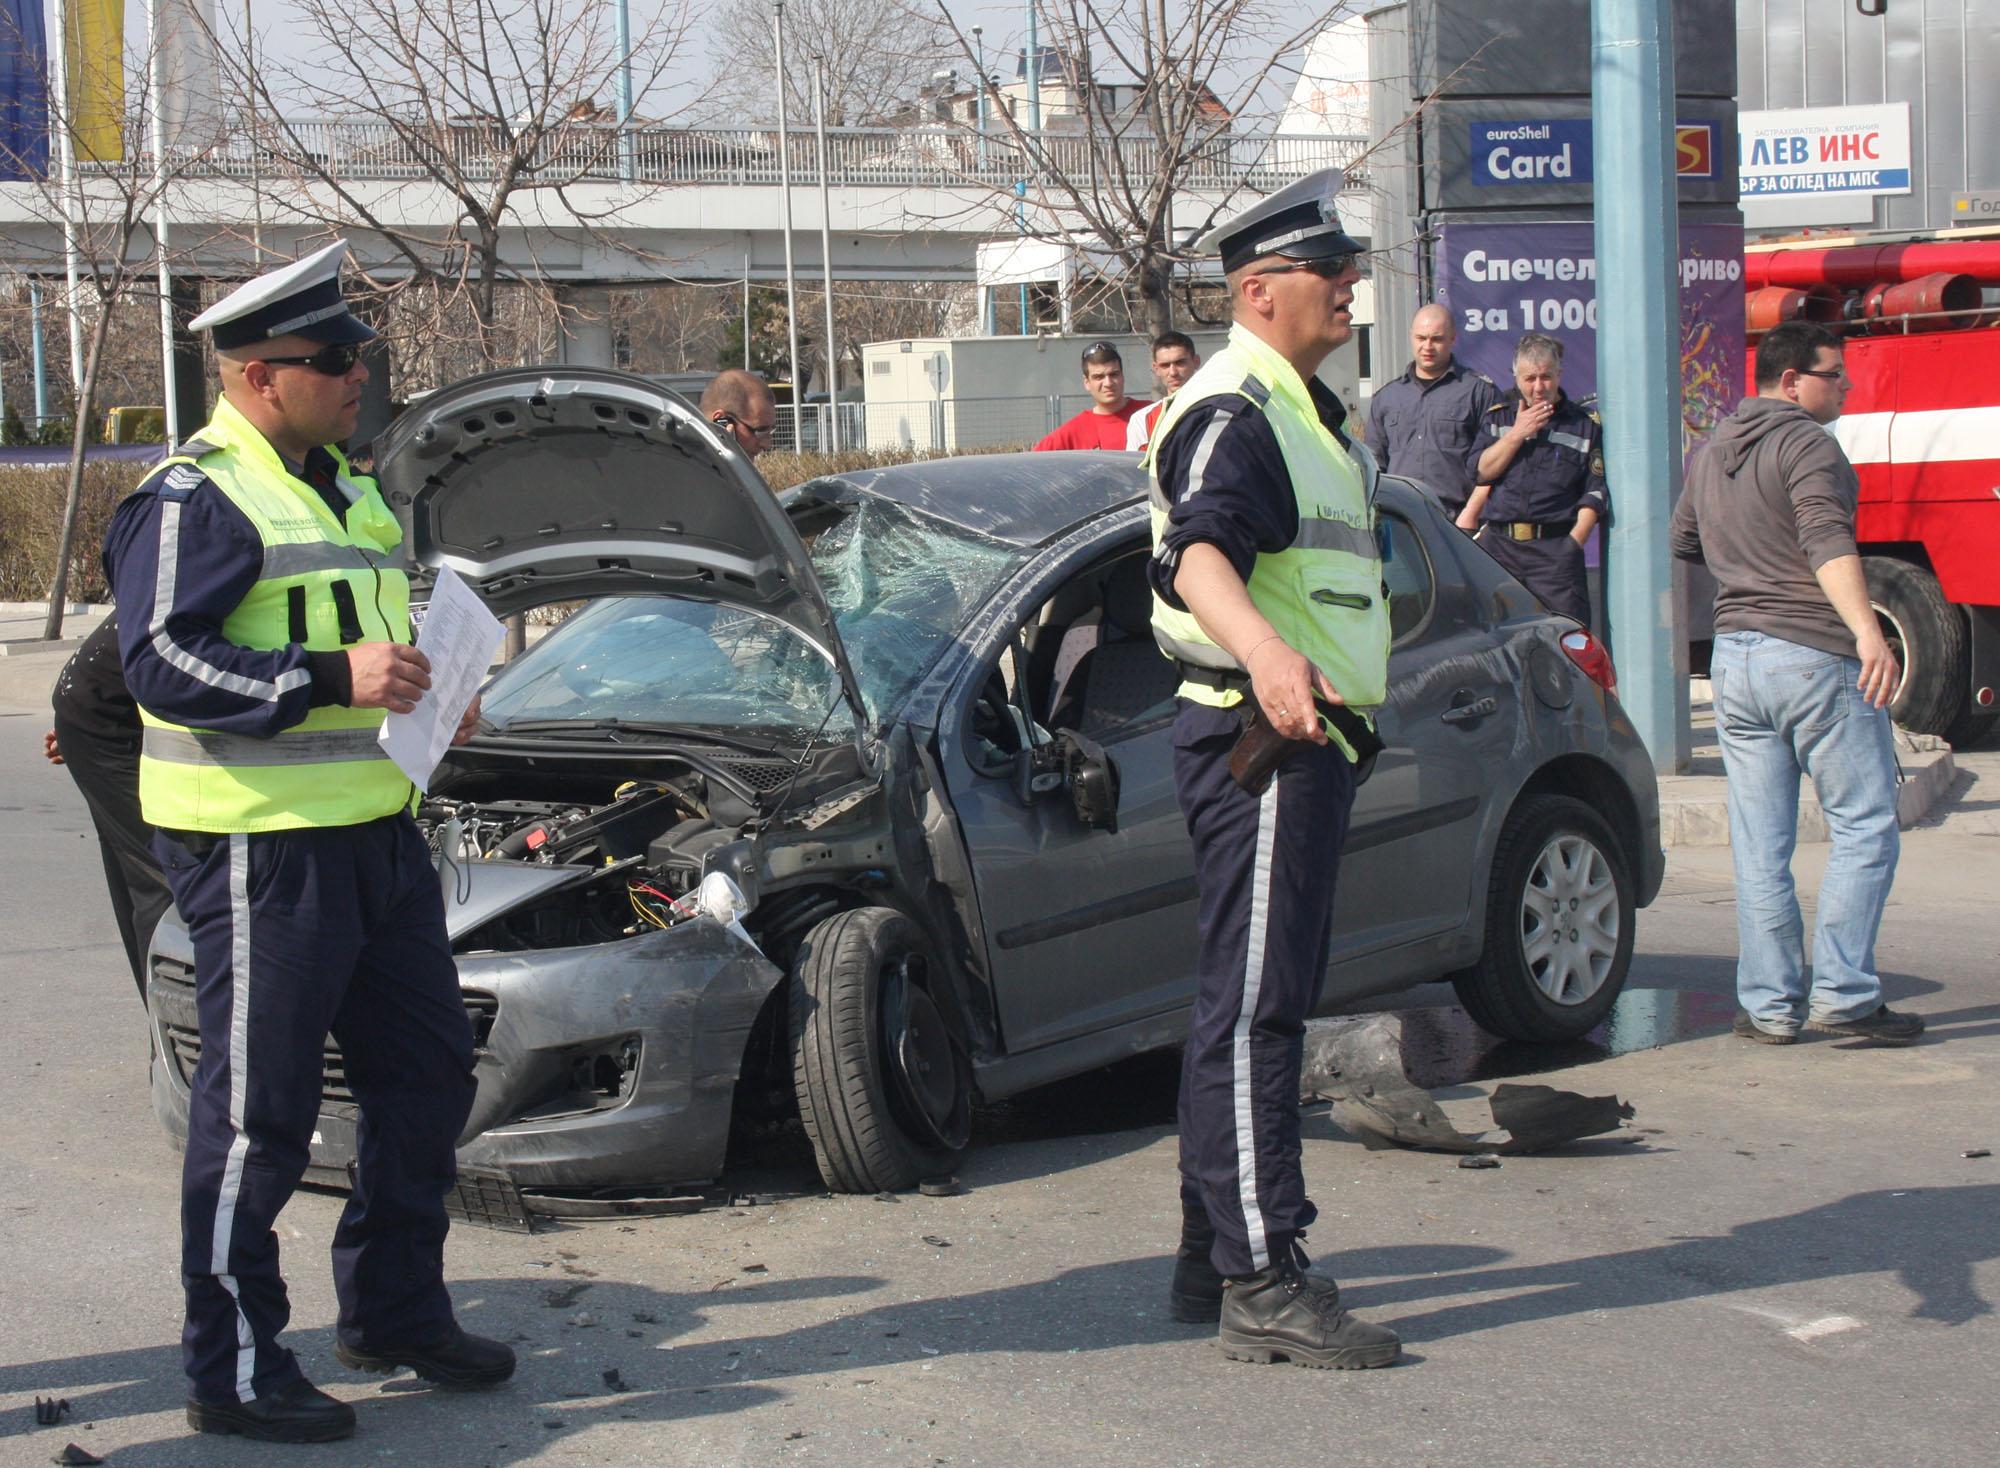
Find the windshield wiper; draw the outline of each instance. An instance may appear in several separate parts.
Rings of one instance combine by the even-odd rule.
[[[785,753],[779,746],[752,742],[713,732],[704,727],[611,718],[586,720],[534,720],[514,721],[495,730],[502,736],[517,733],[558,733],[584,736],[626,733],[668,737],[731,749],[763,757],[783,758]]]

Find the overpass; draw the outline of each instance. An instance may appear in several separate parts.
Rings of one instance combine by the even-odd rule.
[[[513,194],[500,248],[508,267],[584,290],[679,280],[783,279],[783,226],[778,132],[772,128],[603,128],[578,123],[555,137],[540,171],[569,181],[564,188],[523,188]],[[1063,229],[1054,169],[1081,180],[1093,176],[1085,140],[1051,131],[1039,146],[1054,170],[1028,165],[1010,137],[943,125],[902,129],[828,128],[826,173],[834,274],[845,279],[970,280],[980,240]],[[361,263],[393,272],[393,260],[331,188],[247,137],[234,136],[184,169],[169,198],[169,224],[180,277],[233,277],[253,270],[252,222],[259,221],[267,259],[290,257],[329,220],[347,216]],[[460,213],[439,172],[490,184],[501,160],[484,128],[473,122],[413,141],[385,122],[342,120],[292,120],[295,146],[388,229],[443,241],[453,234]],[[1350,164],[1367,144],[1360,136],[1269,136],[1217,138],[1188,162],[1174,224],[1188,230],[1240,191],[1267,193],[1319,168]],[[0,183],[0,267],[38,275],[62,272],[61,231],[43,187]],[[783,136],[793,191],[794,257],[801,276],[821,274],[819,170],[815,133],[800,127]],[[1143,179],[1158,169],[1158,146],[1151,138],[1129,138],[1118,147],[1117,170]],[[79,185],[96,200],[113,190],[85,166]],[[1365,209],[1365,190],[1351,185],[1352,203]]]

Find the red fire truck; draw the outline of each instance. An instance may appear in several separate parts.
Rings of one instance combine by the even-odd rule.
[[[1962,743],[1978,740],[1999,721],[2000,653],[2000,230],[1964,230],[1913,238],[1876,236],[1752,246],[1746,251],[1746,315],[1752,346],[1759,335],[1782,320],[1809,319],[1843,327],[1846,365],[1854,384],[1834,431],[1860,476],[1857,534],[1873,601],[1905,671],[1891,711],[1902,726]]]

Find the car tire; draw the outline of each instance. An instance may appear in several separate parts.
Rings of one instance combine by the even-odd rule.
[[[1568,796],[1534,795],[1522,799],[1509,813],[1496,846],[1486,912],[1483,952],[1473,965],[1452,977],[1460,1000],[1477,1025],[1507,1039],[1544,1043],[1578,1039],[1605,1019],[1623,986],[1630,966],[1635,918],[1633,883],[1626,859],[1609,825],[1589,805]],[[1559,912],[1570,921],[1559,928],[1550,921]]]
[[[907,1189],[926,1177],[949,1171],[970,1130],[970,1070],[928,994],[927,980],[935,965],[920,927],[892,909],[869,907],[841,912],[813,926],[801,943],[790,978],[789,1013],[794,1083],[800,1114],[824,1182],[832,1192],[867,1193]]]
[[[1862,560],[1869,592],[1883,631],[1899,661],[1903,675],[1888,710],[1895,723],[1912,732],[1948,736],[1959,728],[1968,706],[1969,662],[1968,630],[1963,612],[1946,600],[1934,576],[1925,568],[1892,557],[1870,556]]]

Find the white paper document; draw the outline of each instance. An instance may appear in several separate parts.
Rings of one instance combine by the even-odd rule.
[[[446,567],[436,579],[416,645],[430,662],[431,686],[409,714],[388,713],[378,743],[419,789],[425,791],[465,712],[482,683],[504,636],[504,628],[456,572]]]

